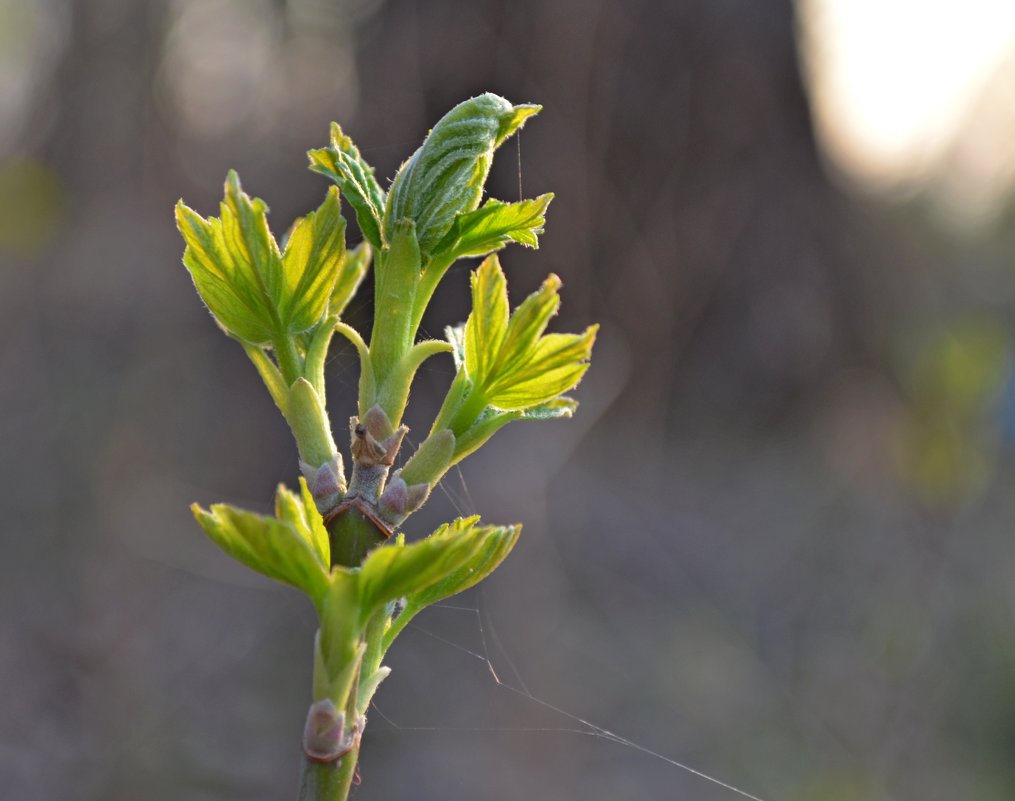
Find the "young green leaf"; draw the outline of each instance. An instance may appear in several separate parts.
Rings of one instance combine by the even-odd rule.
[[[216,504],[205,510],[194,504],[192,508],[195,518],[211,539],[232,557],[266,576],[303,590],[318,604],[328,589],[327,568],[312,545],[288,522],[242,510],[225,504]]]
[[[279,291],[281,266],[279,254],[263,238],[265,228],[256,224],[258,217],[262,219],[266,208],[262,201],[253,201],[233,189],[239,185],[233,172],[226,184],[226,202],[222,204],[222,218],[203,218],[180,201],[176,208],[177,225],[186,243],[184,262],[202,299],[219,324],[228,332],[250,343],[261,345],[269,343],[278,335],[280,326],[275,311],[276,299],[271,290]],[[241,216],[237,213],[241,207],[246,213]],[[240,225],[239,219],[247,220],[246,225]]]
[[[375,248],[381,248],[381,223],[385,200],[384,194],[374,176],[374,169],[365,162],[350,137],[345,135],[338,124],[333,122],[330,131],[330,143],[328,147],[309,151],[310,169],[334,180],[356,213],[357,221],[365,239]]]
[[[529,295],[515,310],[511,317],[496,366],[494,379],[501,383],[528,359],[552,317],[556,314],[560,304],[559,291],[562,282],[555,274],[551,274],[544,281],[538,290]],[[496,269],[500,270],[499,261],[496,261]],[[497,258],[492,255],[487,261]]]
[[[491,199],[475,210],[457,216],[448,232],[434,250],[434,254],[446,261],[452,261],[459,258],[485,255],[503,248],[512,241],[532,248],[538,248],[538,235],[544,231],[546,209],[553,198],[553,194],[545,194],[534,199],[511,203]]]
[[[345,222],[340,213],[338,189],[332,186],[320,208],[300,220],[294,227],[288,238],[282,260],[285,289],[279,308],[279,316],[288,334],[309,330],[328,310],[345,252]]]
[[[521,526],[477,526],[477,518],[457,519],[446,527],[447,531],[454,532],[456,536],[468,537],[477,543],[470,557],[459,568],[442,579],[421,590],[408,594],[405,599],[405,608],[393,622],[384,639],[384,649],[388,648],[394,639],[416,614],[424,608],[472,587],[492,573],[504,560],[516,544],[521,531]]]
[[[414,220],[421,253],[428,256],[449,231],[457,215],[473,211],[478,206],[496,148],[528,118],[539,111],[541,107],[530,105],[514,106],[502,97],[487,93],[459,104],[438,121],[419,149],[400,168],[388,193],[384,216],[385,239],[389,235],[393,225],[406,218]]]
[[[463,339],[465,368],[475,385],[482,385],[496,368],[502,345],[508,330],[510,314],[505,276],[495,259],[487,259],[471,276],[473,308],[466,324]]]
[[[578,406],[577,401],[566,396],[559,396],[545,403],[521,410],[504,411],[488,406],[475,422],[455,441],[454,457],[449,464],[454,464],[473,452],[486,442],[501,428],[511,422],[518,420],[546,420],[572,417]]]
[[[576,386],[587,371],[592,348],[598,327],[590,326],[583,334],[548,334],[540,338],[528,353],[526,359],[517,361],[514,370],[494,380],[488,389],[488,400],[491,405],[504,410],[522,410],[549,401]]]
[[[470,536],[479,541],[479,545],[468,560],[456,571],[441,581],[407,597],[407,605],[420,609],[461,592],[473,586],[485,578],[503,562],[518,540],[522,528],[519,524],[512,526],[486,526],[478,527],[468,526]],[[449,529],[464,528],[463,521],[460,519],[449,525]]]
[[[413,593],[420,592],[451,575],[465,564],[482,544],[481,538],[476,535],[478,518],[474,517],[457,526],[443,526],[424,540],[406,545],[399,541],[381,546],[371,551],[362,565],[359,579],[361,603],[365,614],[369,614],[380,605]]]
[[[449,336],[460,371],[435,425],[451,428],[458,440],[456,455],[471,438],[466,434],[489,409],[498,412],[519,412],[546,405],[577,385],[586,371],[597,328],[593,326],[581,334],[544,334],[548,322],[559,306],[559,279],[552,275],[509,316],[506,283],[496,255],[492,253],[474,273],[472,285],[473,310],[463,330],[449,328]],[[508,417],[490,430],[490,420],[484,420],[482,442],[502,424],[518,417]],[[552,409],[564,409],[568,405],[554,404]]]
[[[301,476],[299,480],[300,484],[299,496],[280,483],[276,491],[275,515],[278,520],[288,524],[311,546],[321,565],[330,566],[330,545],[327,532],[323,524],[323,520],[316,506],[305,479]]]
[[[181,202],[177,204],[177,225],[187,244],[183,259],[205,304],[226,331],[253,345],[272,345],[285,336],[308,330],[321,318],[328,306],[344,250],[345,223],[340,214],[337,190],[332,189],[319,209],[296,223],[288,239],[285,253],[281,254],[267,224],[267,207],[263,201],[243,193],[237,174],[231,170],[227,177],[220,218],[203,218]]]

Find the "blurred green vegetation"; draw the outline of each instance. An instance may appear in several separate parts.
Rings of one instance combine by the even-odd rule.
[[[11,159],[0,162],[0,250],[19,256],[33,256],[39,253],[58,229],[64,212],[64,198],[60,178],[54,170],[41,162],[29,159]]]

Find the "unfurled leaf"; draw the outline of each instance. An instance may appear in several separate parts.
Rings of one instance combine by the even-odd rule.
[[[467,520],[460,519],[449,525],[449,530],[454,529],[463,530],[463,536],[468,536],[478,541],[479,545],[473,552],[471,556],[459,569],[442,580],[421,591],[407,596],[406,601],[407,607],[420,609],[461,592],[473,586],[488,576],[503,562],[514,546],[521,532],[521,526],[476,526]]]
[[[215,504],[206,511],[195,504],[192,509],[196,519],[211,539],[232,557],[264,575],[303,590],[318,603],[327,591],[328,585],[327,568],[312,545],[288,522],[238,509],[225,504]]]
[[[263,201],[243,193],[236,171],[230,171],[225,184],[225,196],[219,217],[205,219],[181,202],[177,204],[177,225],[187,244],[183,260],[203,300],[224,330],[253,345],[265,346],[284,336],[308,330],[321,318],[328,306],[344,249],[344,221],[340,215],[337,191],[331,191],[320,208],[298,222],[291,231],[284,256],[280,251],[267,225],[267,207]]]
[[[253,344],[266,344],[279,334],[280,325],[275,311],[281,294],[281,257],[267,228],[265,216],[267,209],[262,200],[251,199],[241,191],[236,173],[230,171],[220,218],[205,219],[181,202],[176,207],[177,225],[186,242],[184,262],[203,300],[219,323],[229,332]]]
[[[598,327],[592,326],[582,334],[544,334],[547,324],[559,306],[559,279],[552,275],[509,316],[506,283],[496,255],[492,253],[474,273],[472,282],[473,310],[464,328],[447,329],[459,371],[434,426],[451,428],[457,439],[456,460],[476,447],[502,425],[526,415],[502,416],[506,412],[522,412],[541,406],[543,411],[571,409],[571,400],[559,397],[578,384],[586,370]]]
[[[384,216],[385,239],[389,238],[392,226],[404,219],[414,220],[421,253],[428,256],[449,231],[458,215],[477,209],[496,148],[530,116],[538,112],[541,107],[529,105],[514,106],[502,97],[487,93],[459,104],[438,121],[420,148],[400,168],[388,193]]]
[[[446,260],[474,256],[483,256],[501,249],[509,243],[514,242],[533,248],[538,248],[538,235],[544,231],[546,207],[553,198],[553,194],[545,194],[537,198],[511,203],[491,199],[481,207],[456,217],[451,228],[434,250],[435,254],[441,254]]]
[[[478,518],[474,517],[453,526],[445,525],[424,540],[408,544],[398,541],[375,548],[363,563],[359,577],[362,608],[368,613],[382,604],[415,593],[421,592],[436,583],[445,579],[464,565],[482,545],[482,539],[476,535]]]
[[[587,371],[592,348],[598,328],[591,325],[583,334],[548,334],[539,339],[523,361],[519,361],[515,370],[494,381],[489,389],[488,399],[491,406],[506,410],[521,410],[549,401],[576,386]]]
[[[495,369],[508,326],[510,313],[505,276],[496,259],[487,258],[471,276],[473,308],[466,324],[464,335],[464,362],[467,370],[474,383],[481,384],[490,376],[491,370]]]
[[[340,126],[333,122],[330,131],[330,145],[326,148],[308,151],[312,170],[329,177],[337,183],[346,199],[355,211],[358,223],[365,239],[374,247],[379,249],[382,244],[380,231],[385,199],[384,194],[374,176],[374,169],[365,162],[350,138],[343,133]]]
[[[288,238],[282,260],[285,287],[279,307],[279,317],[287,333],[298,333],[311,328],[327,311],[345,251],[345,222],[340,213],[338,189],[332,186],[320,208],[300,220],[293,228]]]
[[[501,385],[508,377],[527,362],[552,317],[556,314],[560,304],[558,292],[561,286],[561,280],[552,273],[544,281],[540,288],[528,296],[512,313],[496,367],[495,379]]]
[[[441,579],[424,588],[405,595],[405,608],[394,621],[384,637],[384,645],[386,649],[417,613],[426,607],[470,588],[488,576],[503,562],[514,546],[521,531],[521,526],[479,526],[477,517],[455,520],[435,533],[458,538],[467,538],[473,545],[470,556],[456,569]]]
[[[346,250],[340,266],[337,279],[334,286],[328,306],[328,315],[340,316],[354,295],[368,271],[371,262],[372,250],[369,242],[365,241],[354,249]]]

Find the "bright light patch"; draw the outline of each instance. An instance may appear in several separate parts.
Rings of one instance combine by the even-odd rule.
[[[801,25],[801,39],[818,131],[827,152],[840,168],[870,188],[881,189],[917,182],[938,170],[961,141],[964,127],[989,82],[996,79],[1004,61],[1015,53],[1015,0],[798,0]],[[1009,60],[1009,82],[1015,75],[1015,61]]]

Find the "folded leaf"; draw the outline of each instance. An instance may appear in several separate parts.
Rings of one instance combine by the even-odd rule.
[[[338,184],[343,194],[356,213],[357,221],[365,239],[375,248],[381,248],[381,223],[385,200],[384,194],[374,176],[374,169],[365,162],[350,137],[345,135],[338,124],[333,122],[330,131],[330,145],[326,148],[308,151],[312,170],[330,178]]]
[[[305,514],[309,527],[310,541],[322,563],[327,566],[331,564],[330,545],[330,539],[321,514],[305,479],[301,476],[299,480],[300,486],[300,496]]]
[[[210,510],[204,510],[195,504],[192,509],[196,519],[211,539],[234,558],[266,576],[303,590],[319,604],[328,588],[328,572],[314,548],[290,523],[221,504],[212,505]]]
[[[492,161],[494,150],[530,116],[538,112],[541,107],[528,105],[515,106],[497,95],[486,93],[459,104],[438,121],[422,145],[400,168],[388,193],[384,216],[385,238],[389,238],[393,225],[406,218],[414,220],[421,253],[428,256],[449,231],[457,215],[472,211],[478,206]]]
[[[362,608],[367,615],[382,604],[421,591],[446,578],[464,565],[482,545],[482,527],[475,526],[479,517],[472,517],[440,528],[426,539],[406,545],[399,540],[374,549],[363,562],[359,579]]]
[[[456,439],[452,464],[461,460],[481,446],[495,433],[506,424],[518,420],[546,420],[572,417],[578,406],[577,401],[566,396],[561,396],[542,404],[517,411],[504,411],[488,406],[469,429]]]
[[[276,488],[275,515],[278,520],[288,524],[310,545],[322,566],[330,566],[330,542],[320,514],[305,479],[300,476],[300,494],[298,495],[281,484]]]
[[[533,248],[538,248],[538,235],[544,231],[546,209],[554,195],[545,194],[537,198],[513,203],[491,200],[473,211],[458,215],[449,231],[433,251],[448,260],[473,256],[483,256],[501,249],[512,241]]]

